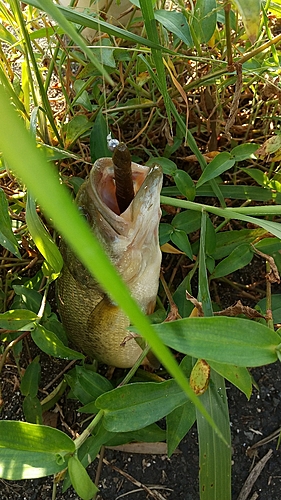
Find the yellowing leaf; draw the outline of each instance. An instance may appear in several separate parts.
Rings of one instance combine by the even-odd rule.
[[[178,249],[174,247],[171,244],[167,243],[166,243],[161,246],[161,251],[165,253],[176,254],[184,254],[184,252],[183,252]]]
[[[247,34],[251,42],[253,43],[256,41],[259,27],[260,19],[261,4],[261,0],[233,0],[233,3],[236,4],[238,10],[242,18],[244,26]]]
[[[199,359],[194,366],[191,373],[190,378],[190,385],[193,390],[197,396],[201,395],[207,390],[209,382],[210,376],[210,367],[208,363],[204,360],[203,359]]]

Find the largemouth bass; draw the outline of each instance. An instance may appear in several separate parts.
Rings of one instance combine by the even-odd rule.
[[[135,196],[126,210],[120,214],[115,194],[114,172],[112,158],[103,158],[96,161],[87,180],[83,183],[77,195],[76,201],[82,212],[86,217],[93,231],[144,313],[151,314],[154,310],[158,287],[161,259],[161,253],[158,240],[158,227],[161,214],[160,207],[160,192],[162,184],[162,172],[160,166],[147,167],[132,162],[132,173]],[[134,339],[125,340],[128,336],[129,319],[118,306],[114,304],[66,245],[62,241],[61,248],[65,264],[57,285],[58,305],[63,324],[71,341],[87,355],[111,366],[125,368],[132,367],[143,350]]]

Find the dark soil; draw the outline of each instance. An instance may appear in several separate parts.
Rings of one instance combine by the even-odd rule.
[[[256,456],[248,456],[247,450],[255,443],[270,435],[280,427],[281,373],[279,364],[276,364],[252,370],[252,374],[259,386],[259,391],[255,388],[250,401],[234,387],[227,383],[232,435],[233,457],[233,475],[232,482],[233,500],[237,499],[240,491],[251,469],[266,453],[269,449],[273,449],[273,454],[256,480],[249,496],[243,498],[257,498],[261,500],[278,500],[281,490],[280,451],[276,450],[277,438],[262,446],[256,448]],[[165,455],[130,454],[106,449],[104,457],[110,464],[103,464],[99,483],[100,493],[96,499],[115,500],[122,498],[129,498],[140,500],[147,498],[164,499],[177,499],[194,500],[199,499],[198,486],[198,446],[196,428],[195,426],[180,445],[180,452],[169,458]],[[12,482],[1,480],[0,500],[40,500],[52,498],[52,478],[44,478],[36,480]],[[1,418],[22,419],[20,390],[13,391],[13,385],[7,382],[5,386],[5,396],[6,404]],[[74,428],[75,416],[71,400],[64,400],[60,402],[63,413],[63,427]],[[63,495],[58,485],[56,500],[75,499],[79,498],[71,487]],[[43,367],[53,374],[58,367],[52,358],[46,358]],[[89,475],[95,480],[97,461],[88,467]],[[7,367],[5,379],[10,371],[9,382],[12,382],[12,371]],[[136,481],[142,484],[133,484]]]

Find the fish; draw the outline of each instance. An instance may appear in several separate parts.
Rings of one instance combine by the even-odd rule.
[[[160,194],[163,176],[161,167],[156,164],[150,167],[131,162],[134,197],[125,211],[121,213],[117,202],[113,160],[109,158],[100,158],[94,164],[87,179],[79,189],[76,200],[79,209],[86,218],[92,230],[143,312],[148,315],[154,311],[158,289],[161,260],[158,231],[161,214],[160,203]],[[104,291],[98,283],[81,263],[69,247],[62,241],[60,246],[64,262],[63,269],[57,285],[57,299],[59,312],[68,337],[74,344],[88,356],[110,366],[121,368],[131,368],[143,351],[133,335],[129,335],[130,320],[122,310]],[[148,356],[142,364],[152,365]]]

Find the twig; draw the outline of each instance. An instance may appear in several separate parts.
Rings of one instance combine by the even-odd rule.
[[[97,468],[95,478],[95,484],[98,488],[98,485],[102,469],[103,462],[104,456],[105,448],[103,445],[100,450],[99,457],[98,465]],[[97,494],[96,493],[92,500],[95,500]]]
[[[254,450],[259,447],[272,441],[275,439],[277,439],[281,432],[281,427],[280,427],[271,434],[268,436],[262,439],[254,444],[249,448],[247,450],[246,454],[251,458],[254,454],[255,453]]]
[[[156,500],[165,500],[165,499],[159,492],[153,491],[144,484],[137,480],[132,476],[124,471],[113,465],[106,459],[104,457],[103,462],[104,463],[123,476],[131,482],[138,487],[142,489],[151,497]]]
[[[75,365],[76,360],[72,360],[67,366],[48,383],[42,390],[43,392],[48,390],[65,372],[69,370],[74,363]]]
[[[269,460],[274,450],[270,449],[267,453],[256,465],[250,473],[245,482],[243,486],[237,499],[238,500],[247,500],[252,488],[258,477],[261,473],[268,460]]]

